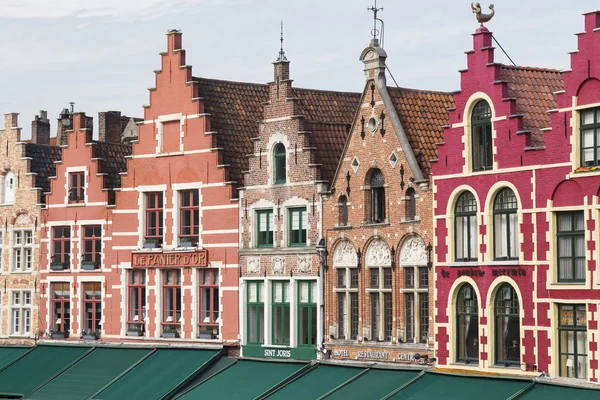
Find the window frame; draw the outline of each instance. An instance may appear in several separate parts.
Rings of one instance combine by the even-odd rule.
[[[279,185],[287,183],[287,149],[283,143],[277,143],[274,148],[273,152],[274,170],[274,184]],[[283,160],[283,165],[280,165],[282,158]]]
[[[479,363],[479,314],[479,302],[473,286],[468,283],[463,283],[459,288],[455,309],[456,314],[455,318],[456,330],[456,361],[466,363],[464,364]],[[477,358],[469,357],[461,355],[461,322],[461,317],[467,317],[474,317],[474,321],[476,326],[476,336]],[[464,292],[465,292],[467,288],[471,290],[471,298],[467,299]],[[470,299],[471,303],[470,305],[460,303],[461,295],[463,302]],[[475,312],[471,311],[474,307]],[[465,353],[468,348],[465,347]],[[461,311],[462,307],[465,311]]]
[[[199,236],[200,216],[199,211],[200,209],[199,204],[200,200],[199,199],[200,195],[198,189],[191,189],[187,190],[182,190],[178,191],[179,196],[179,241],[181,242],[190,240],[193,242],[197,242]],[[189,225],[184,225],[185,217],[186,213],[188,215]],[[187,200],[188,205],[184,205],[185,200]],[[183,232],[189,229],[189,233]]]
[[[255,214],[256,216],[256,248],[274,248],[275,239],[274,241],[275,234],[275,226],[273,210],[271,209],[267,209],[263,210],[256,210]],[[267,239],[266,243],[261,243],[261,216],[266,214],[266,235]],[[270,244],[269,242],[269,237],[270,235]],[[273,223],[273,226],[270,225]]]
[[[478,237],[479,224],[478,217],[478,209],[476,197],[471,191],[463,191],[458,197],[454,209],[454,240],[455,262],[474,262],[478,261],[479,250],[478,247],[479,242]],[[458,255],[459,251],[458,244],[458,219],[467,218],[466,231],[466,236],[463,236],[463,242],[467,244],[466,254],[470,255],[473,251],[472,246],[473,237],[475,242],[475,258],[469,257],[471,256],[459,258]],[[471,207],[475,206],[475,211],[458,211],[458,209],[464,196],[471,196],[473,200],[472,201]],[[474,219],[476,232],[471,232],[471,225],[473,221],[470,219]]]
[[[96,268],[99,266],[102,260],[102,225],[84,225],[80,227],[82,235],[81,262],[93,262]],[[91,244],[92,250],[91,252],[86,251],[88,244]],[[89,234],[90,232],[87,230],[91,230],[91,237]]]
[[[557,281],[563,283],[585,283],[587,277],[586,266],[585,266],[587,247],[585,236],[586,231],[585,228],[585,212],[581,210],[576,210],[572,211],[562,211],[556,213],[556,243]],[[573,279],[569,279],[561,278],[561,258],[571,259],[571,270]],[[561,257],[560,244],[560,237],[571,237],[571,256]],[[568,231],[560,231],[560,217],[565,215],[570,215],[572,229]],[[583,256],[576,256],[576,237],[583,237],[584,249]],[[583,278],[578,279],[576,276],[577,268],[576,263],[577,259],[584,259]],[[580,215],[583,219],[583,230],[575,230],[575,216]]]
[[[317,344],[319,317],[318,312],[318,302],[317,297],[319,293],[316,280],[298,280],[296,285],[297,297],[297,343],[298,347],[315,347]],[[303,309],[307,309],[307,326],[306,330],[307,334],[307,343],[302,343],[302,313]],[[304,302],[301,301],[302,298],[301,293],[303,284],[308,284],[308,301]]]
[[[71,284],[68,282],[52,282],[50,287],[51,289],[51,326],[54,331],[61,332],[70,332],[71,312]],[[57,285],[61,285],[61,297],[55,297],[56,291],[58,290]],[[61,321],[60,326],[57,330],[56,321],[60,318]],[[57,314],[56,305],[60,305],[60,316]],[[64,290],[66,286],[67,297],[64,296],[65,290]]]
[[[309,223],[308,218],[307,207],[302,207],[288,208],[288,223],[289,227],[288,231],[289,235],[288,243],[289,247],[306,247],[307,244]],[[293,213],[298,213],[300,214],[298,218],[299,222],[298,229],[293,229]],[[294,231],[298,231],[298,241],[294,241]],[[306,226],[304,226],[304,220],[306,218]]]
[[[519,260],[519,253],[518,236],[519,232],[518,211],[518,200],[513,190],[509,187],[505,187],[498,191],[494,199],[493,206],[493,244],[494,260],[498,261],[503,260]],[[500,199],[503,194],[509,192],[512,194],[514,207],[510,208],[499,208],[498,205]],[[498,234],[504,234],[504,239],[506,240],[507,256],[500,256],[497,254],[498,250],[496,245]],[[496,219],[497,216],[504,216],[506,219],[506,228],[505,232],[502,232],[502,227],[498,227]],[[517,249],[512,249],[511,238],[511,232],[515,235],[516,240],[515,242]],[[511,216],[514,216],[515,226],[511,228]],[[513,250],[516,252],[511,254]]]
[[[382,266],[368,266],[369,276],[369,284],[367,290],[369,297],[370,327],[370,340],[380,342],[391,342],[394,336],[393,327],[393,305],[394,301],[393,290],[393,273],[391,265],[384,265]],[[385,277],[392,273],[392,279],[391,286],[387,284],[388,279]],[[385,305],[391,301],[392,307],[392,311]],[[378,314],[375,319],[373,314]]]
[[[359,332],[359,292],[360,272],[357,266],[337,266],[334,269],[338,275],[334,292],[337,293],[337,304],[338,326],[337,339],[346,340],[358,340]],[[340,272],[344,270],[342,280],[340,280]],[[344,315],[343,322],[340,316]],[[339,299],[343,298],[343,304]],[[342,285],[339,284],[343,281]]]
[[[261,280],[246,281],[247,290],[246,288],[246,344],[251,344],[262,345],[265,341],[265,303],[264,299],[265,289],[265,281]],[[250,307],[256,307],[257,310],[256,315],[256,330],[255,335],[258,341],[251,341]],[[252,290],[255,290],[256,301],[252,302],[250,300]],[[262,312],[258,311],[262,310]]]
[[[293,289],[290,280],[273,280],[271,283],[271,340],[272,345],[290,346],[292,338],[291,325],[291,297],[289,292]],[[275,320],[275,316],[278,309],[281,311],[281,322],[279,327],[276,326]],[[276,292],[280,286],[281,290],[281,301],[276,301]],[[279,344],[276,340],[276,335],[279,331],[282,340]],[[289,335],[287,343],[286,340],[286,328]]]
[[[90,333],[95,332],[98,336],[102,329],[102,319],[103,315],[102,310],[102,301],[103,297],[102,290],[102,282],[82,282],[82,299],[81,320],[82,332],[88,332]],[[89,306],[92,310],[91,317],[88,316],[87,307]],[[93,293],[89,299],[87,293],[88,290]],[[88,322],[90,323],[89,328],[88,327]]]
[[[585,339],[586,349],[582,352],[578,352],[578,341],[577,339],[578,333],[587,333],[587,304],[558,304],[558,343],[558,356],[559,372],[558,376],[563,377],[579,379],[587,379],[589,369],[588,366],[588,358],[589,344],[587,338]],[[577,368],[573,367],[574,376],[563,375],[563,368],[562,357],[563,355],[569,357],[571,355],[576,363],[579,358],[584,358],[586,367],[585,370],[586,376],[582,377],[579,377]],[[572,332],[574,337],[573,344],[573,352],[563,352],[562,349],[563,340],[562,335],[563,332]],[[563,307],[572,307],[573,317],[573,324],[563,324],[562,311]],[[578,324],[578,317],[577,317],[581,307],[583,307],[583,314],[585,317],[585,324]]]
[[[32,332],[33,295],[31,290],[12,290],[10,298],[11,320],[10,333],[11,331],[11,336],[30,336]],[[18,303],[15,302],[15,298],[18,298]],[[25,301],[28,297],[28,302]]]
[[[580,127],[579,125],[580,155],[580,159],[579,166],[583,168],[588,168],[598,166],[600,165],[600,143],[598,140],[598,136],[600,133],[600,107],[593,108],[585,109],[579,111],[579,119]],[[584,130],[592,130],[593,142],[593,146],[589,147],[585,147]],[[585,150],[593,150],[593,159],[595,161],[591,164],[586,164],[585,159]],[[586,125],[584,123],[584,115],[591,112],[594,117],[594,122]]]
[[[410,187],[405,191],[405,221],[409,222],[410,221],[417,221],[416,202],[416,192],[414,188]]]
[[[183,301],[182,298],[182,269],[161,269],[161,287],[162,297],[161,324],[161,328],[163,332],[167,329],[173,329],[179,333],[181,329],[181,323],[179,320],[183,317],[182,310]],[[170,295],[172,298],[172,304],[170,309],[167,304],[167,299]],[[171,275],[175,278],[172,284],[167,283],[169,275]],[[169,317],[173,317],[173,321],[168,321]]]
[[[2,205],[10,205],[14,204],[16,200],[15,181],[15,173],[11,170],[7,170],[4,174],[2,178]],[[10,192],[12,195],[11,199],[7,199],[7,187],[10,186]],[[9,186],[9,179],[12,179],[12,181]]]
[[[73,204],[85,202],[85,171],[76,171],[72,172],[69,172],[68,175],[69,180],[68,203]]]
[[[346,196],[345,195],[341,195],[338,199],[338,204],[337,202],[338,210],[338,226],[343,227],[349,226],[348,202],[348,200]]]
[[[489,170],[493,169],[493,152],[492,115],[492,110],[490,105],[485,99],[479,99],[474,105],[471,114],[471,149],[472,171],[477,172]],[[481,160],[479,160],[479,154],[476,158],[476,151],[482,147]],[[484,105],[487,105],[487,110],[477,110]],[[480,162],[476,166],[476,160]],[[475,145],[481,143],[477,146]]]
[[[144,237],[145,241],[156,242],[160,244],[163,244],[164,227],[164,223],[163,219],[164,215],[164,199],[163,192],[144,192],[145,203],[144,212],[145,216]],[[153,215],[156,221],[156,226],[150,226],[150,217]],[[155,207],[150,207],[150,203],[152,196],[154,199],[154,203]]]
[[[430,272],[428,266],[418,265],[407,265],[402,267],[403,271],[404,283],[401,293],[404,295],[405,309],[404,319],[405,327],[405,343],[424,344],[428,345],[430,332],[429,321],[430,307],[429,296]],[[422,298],[426,297],[426,303],[427,307],[425,311],[422,309],[425,302]],[[423,316],[427,315],[423,322]],[[412,332],[411,336],[408,332]]]
[[[146,298],[146,283],[147,281],[145,269],[132,269],[128,271],[128,316],[127,325],[128,329],[139,329],[140,332],[144,332],[145,326],[147,309]],[[137,300],[137,307],[132,307],[132,299],[134,293]],[[138,319],[134,319],[137,315]]]
[[[29,229],[20,229],[18,230],[13,230],[12,235],[11,256],[12,260],[11,267],[12,272],[31,272],[33,269],[33,257],[34,245],[33,230]],[[20,237],[20,243],[17,243],[17,238]],[[0,257],[3,255],[0,249]]]
[[[198,307],[200,314],[198,318],[198,327],[200,332],[204,329],[209,329],[214,339],[218,338],[220,333],[219,325],[220,321],[220,302],[219,279],[219,269],[215,268],[205,268],[198,271],[199,275],[198,286]],[[208,308],[205,309],[205,305],[203,301],[203,290],[207,290],[209,294],[209,303]],[[208,274],[209,278],[209,284],[204,284],[204,274]],[[208,317],[203,318],[204,312],[208,313]],[[206,318],[208,318],[209,322],[205,322]]]
[[[63,264],[68,267],[70,263],[71,259],[71,226],[52,226],[52,263],[59,263]],[[60,244],[60,253],[55,252],[57,244]],[[61,232],[61,236],[57,236],[57,232]]]
[[[512,285],[508,283],[502,283],[495,293],[493,307],[494,305],[494,341],[495,347],[494,356],[494,365],[508,367],[514,365],[520,365],[522,356],[521,351],[521,340],[522,342],[521,331],[520,300],[516,291]],[[498,334],[499,330],[499,322],[501,317],[517,320],[517,324],[518,338],[516,348],[518,351],[518,360],[507,360],[501,359],[502,350],[501,339]],[[500,301],[508,301],[511,305],[507,307],[517,312],[499,312],[498,309],[501,305]],[[507,290],[510,289],[510,299],[500,298],[504,296],[504,290]]]
[[[374,224],[381,224],[386,223],[386,202],[385,189],[386,185],[385,181],[385,177],[380,169],[376,168],[371,171],[369,179],[370,212],[369,219],[369,223]],[[382,182],[373,183],[377,175],[375,174],[380,174]]]

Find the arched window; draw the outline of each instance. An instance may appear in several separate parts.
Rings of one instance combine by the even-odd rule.
[[[376,223],[381,223],[385,221],[385,181],[384,177],[382,173],[378,168],[372,171],[370,180],[371,200],[371,222]]]
[[[280,143],[275,146],[274,153],[274,166],[275,184],[286,184],[286,147]]]
[[[345,195],[341,195],[338,200],[339,214],[338,226],[344,226],[348,225],[348,210],[347,199]]]
[[[455,257],[456,261],[477,261],[477,204],[475,198],[471,192],[466,191],[459,196],[455,209]]]
[[[456,307],[457,345],[457,361],[468,363],[474,362],[477,363],[479,358],[479,351],[478,300],[471,284],[465,284],[460,287],[458,295]]]
[[[518,206],[517,199],[513,191],[509,188],[503,188],[497,195],[494,202],[494,259],[499,260],[518,259],[518,227],[517,212]]]
[[[10,204],[14,203],[15,191],[15,180],[13,171],[7,171],[4,177],[3,200],[2,198],[4,204]]]
[[[415,190],[412,188],[408,188],[406,192],[405,201],[405,216],[407,221],[412,221],[416,219],[416,205]]]
[[[502,364],[506,366],[520,363],[520,348],[521,344],[520,337],[520,307],[517,293],[511,285],[505,283],[497,290],[495,301],[495,324],[496,364]]]
[[[492,143],[491,109],[488,103],[484,100],[480,100],[474,106],[471,118],[472,150],[472,161],[473,171],[478,171],[491,169],[493,164]]]

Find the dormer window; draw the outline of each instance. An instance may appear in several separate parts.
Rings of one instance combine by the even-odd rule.
[[[84,172],[74,172],[69,174],[69,203],[77,203],[84,202],[85,196],[85,179]]]
[[[492,169],[493,163],[492,139],[491,109],[487,101],[481,100],[475,104],[471,117],[472,153],[472,161],[473,171],[479,171]]]
[[[274,166],[275,184],[286,184],[286,147],[280,143],[275,146],[274,153]]]
[[[15,177],[13,171],[8,170],[4,176],[4,183],[2,203],[5,204],[14,204],[15,190],[14,192],[15,184]]]
[[[580,128],[581,136],[581,166],[584,167],[600,166],[600,108],[596,108],[581,112],[581,124]]]

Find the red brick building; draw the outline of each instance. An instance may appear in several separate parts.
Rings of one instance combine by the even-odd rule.
[[[328,190],[360,98],[359,94],[293,88],[290,76],[290,64],[282,50],[274,66],[274,81],[266,85],[231,83],[232,94],[248,105],[259,99],[264,106],[251,109],[256,113],[246,114],[258,122],[246,131],[238,131],[238,135],[247,135],[240,143],[248,147],[238,146],[238,151],[248,155],[249,165],[239,207],[240,229],[240,265],[242,269],[240,313],[242,332],[242,355],[256,357],[314,359],[323,341],[323,299],[322,295],[323,273],[316,248],[323,235],[323,211],[321,194]]]
[[[564,71],[503,65],[495,62],[492,35],[485,27],[479,27],[473,36],[473,50],[467,52],[467,69],[461,71],[461,90],[455,94],[455,107],[450,112],[450,124],[445,128],[443,145],[439,147],[439,160],[433,166],[435,181],[435,338],[438,367],[529,375],[546,372],[551,375],[598,381],[598,305],[600,298],[598,267],[598,166],[600,162],[598,135],[600,94],[600,12],[585,14],[585,31],[578,35],[578,50],[571,54],[571,69]]]
[[[416,353],[430,356],[433,348],[433,293],[430,276],[428,245],[432,240],[432,192],[430,184],[430,159],[436,158],[436,145],[442,138],[441,126],[447,123],[447,108],[453,106],[452,96],[447,93],[388,87],[385,72],[387,55],[375,38],[362,53],[360,59],[365,64],[366,81],[358,109],[334,178],[332,188],[325,198],[323,228],[329,255],[325,284],[325,344],[331,358],[400,362],[414,362]]]

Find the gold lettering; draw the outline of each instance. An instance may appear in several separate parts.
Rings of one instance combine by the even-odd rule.
[[[198,254],[192,254],[191,258],[192,264],[197,265],[198,263]]]
[[[182,258],[182,264],[185,265],[189,265],[190,261],[190,257],[188,255],[184,255]]]
[[[204,266],[206,266],[206,254],[203,252],[199,254],[199,265]]]

